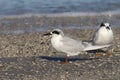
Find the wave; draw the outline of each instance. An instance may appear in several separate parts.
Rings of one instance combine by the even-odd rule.
[[[0,18],[17,18],[30,17],[34,16],[39,17],[72,17],[85,16],[94,16],[105,15],[109,16],[116,15],[120,15],[120,10],[115,10],[117,11],[113,11],[99,12],[100,13],[94,12],[70,12],[56,13],[51,13],[47,14],[49,13],[41,14],[29,14],[15,15],[0,15]]]

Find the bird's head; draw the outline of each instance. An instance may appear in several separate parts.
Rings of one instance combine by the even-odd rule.
[[[52,37],[55,36],[63,36],[64,34],[62,30],[58,29],[55,29],[50,32],[43,35],[52,35]]]
[[[101,23],[100,27],[104,27],[108,30],[110,30],[110,24],[106,22],[102,22],[104,23]]]

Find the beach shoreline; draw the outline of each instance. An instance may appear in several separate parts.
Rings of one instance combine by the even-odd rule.
[[[45,31],[49,29],[57,28],[68,29],[79,29],[94,28],[92,27],[98,28],[101,23],[104,22],[109,22],[111,25],[111,27],[117,27],[115,28],[119,27],[120,23],[119,20],[120,22],[120,15],[118,14],[114,14],[110,13],[102,14],[85,14],[82,15],[78,13],[79,14],[75,13],[72,13],[68,15],[67,16],[67,12],[66,14],[53,14],[39,15],[41,14],[35,15],[26,15],[21,16],[15,15],[17,16],[0,17],[0,34],[19,34],[23,33],[40,32]]]

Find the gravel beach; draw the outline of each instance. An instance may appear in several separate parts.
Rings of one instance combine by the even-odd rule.
[[[114,42],[111,48],[112,55],[109,58],[105,56],[97,57],[96,57],[94,53],[84,52],[80,52],[83,53],[76,56],[70,57],[69,63],[67,64],[59,64],[59,62],[64,60],[65,58],[65,54],[57,52],[56,50],[52,48],[50,41],[50,37],[48,36],[44,36],[42,35],[48,31],[34,32],[26,32],[19,34],[0,34],[0,80],[120,80],[120,28],[118,27],[112,27],[115,37]],[[61,22],[63,19],[59,22],[53,22],[56,21],[52,19],[53,23],[48,19],[47,23],[43,20],[47,18],[43,18],[41,19],[36,17],[33,19],[28,18],[30,19],[24,18],[20,19],[12,18],[6,19],[8,18],[2,18],[0,19],[0,23],[1,33],[6,29],[11,31],[17,28],[14,26],[25,26],[27,30],[27,27],[32,26],[42,25],[45,23],[50,26],[54,26],[59,25],[56,23],[59,23],[64,26],[68,26],[71,25],[67,23],[73,23],[77,25],[77,26],[82,25],[79,23],[80,21],[84,24],[87,22],[81,21],[83,19],[81,18],[66,18],[63,20],[65,21]],[[89,29],[66,29],[62,28],[62,29],[66,35],[72,38],[83,41],[86,40],[90,40],[93,35],[93,34],[96,29],[93,28]],[[88,26],[90,25],[94,25],[98,24],[99,20],[95,18],[91,19],[93,20],[91,24],[90,24],[91,18],[89,18],[88,23],[89,21]],[[105,16],[106,20],[110,20],[106,17]],[[36,23],[32,22],[33,21],[37,22]],[[10,27],[5,27],[7,26],[12,26]],[[44,22],[42,23],[39,22]],[[30,21],[31,20],[31,24]]]

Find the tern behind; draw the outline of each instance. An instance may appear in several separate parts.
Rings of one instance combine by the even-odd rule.
[[[98,45],[111,44],[113,41],[113,32],[111,28],[109,23],[101,23],[100,27],[96,32],[93,38],[93,44]]]
[[[93,45],[109,45],[107,44],[111,45],[113,41],[114,38],[112,29],[111,28],[109,23],[103,22],[105,23],[101,23],[100,27],[95,33],[93,37],[93,42],[92,40]],[[108,58],[109,57],[111,53],[107,50],[106,53],[108,54]],[[100,53],[100,55],[101,55],[101,54]]]

